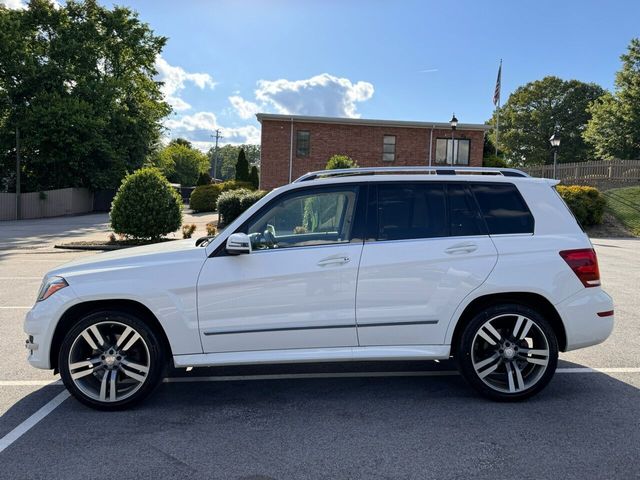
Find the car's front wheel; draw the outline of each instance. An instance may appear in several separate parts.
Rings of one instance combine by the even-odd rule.
[[[128,407],[140,401],[152,392],[161,380],[165,365],[165,356],[157,335],[143,320],[127,312],[109,311],[92,312],[83,318],[68,332],[63,341],[59,353],[59,368],[62,379],[68,390],[81,402],[93,408],[105,410],[115,410]]]
[[[534,310],[515,303],[490,307],[479,313],[466,325],[457,345],[457,358],[460,371],[467,381],[482,394],[492,399],[502,401],[514,401],[526,399],[537,393],[547,385],[555,372],[558,356],[558,345],[554,330],[546,319]]]

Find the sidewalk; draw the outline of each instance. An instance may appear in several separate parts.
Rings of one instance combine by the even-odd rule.
[[[46,248],[51,248],[57,243],[84,240],[106,240],[111,232],[108,213],[96,213],[84,215],[58,217],[41,219],[0,222],[0,250]],[[192,238],[206,235],[206,224],[218,220],[218,213],[193,213],[186,207],[183,214],[183,224],[196,224],[197,228]],[[182,239],[182,234],[179,230],[168,236]]]

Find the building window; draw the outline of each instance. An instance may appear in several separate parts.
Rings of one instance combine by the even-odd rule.
[[[296,133],[296,157],[308,157],[310,154],[310,131],[298,130]]]
[[[452,138],[438,138],[436,141],[436,163],[451,165],[469,165],[470,147],[470,139],[456,139],[452,142]]]
[[[396,146],[396,136],[392,135],[384,135],[383,142],[383,155],[382,157],[383,161],[391,161],[391,162],[395,160]]]

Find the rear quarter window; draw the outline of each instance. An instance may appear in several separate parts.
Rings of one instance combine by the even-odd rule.
[[[534,232],[534,219],[529,209],[517,188],[513,184],[501,183],[492,183],[490,184],[471,184],[470,187],[477,201],[488,228],[490,234],[496,235],[501,234],[530,234]]]

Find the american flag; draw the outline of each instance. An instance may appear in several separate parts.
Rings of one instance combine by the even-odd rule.
[[[500,101],[501,79],[501,75],[502,61],[501,59],[498,72],[496,84],[494,93],[493,100],[494,105],[498,105]]]

